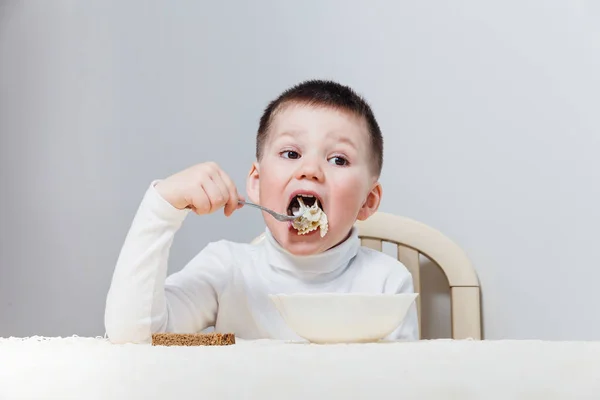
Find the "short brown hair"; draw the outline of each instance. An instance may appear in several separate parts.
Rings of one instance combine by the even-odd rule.
[[[284,104],[297,102],[308,105],[329,107],[349,112],[365,120],[369,135],[372,154],[372,161],[373,171],[379,176],[381,172],[383,161],[383,140],[380,128],[370,107],[366,101],[351,88],[332,81],[318,80],[308,80],[286,90],[277,98],[269,103],[261,117],[256,139],[256,157],[260,162],[264,145],[268,136],[268,132],[274,116]]]

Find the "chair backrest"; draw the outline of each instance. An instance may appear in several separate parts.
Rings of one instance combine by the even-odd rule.
[[[397,246],[397,259],[405,265],[412,275],[415,293],[421,293],[420,264],[420,255],[425,256],[440,268],[446,277],[450,288],[451,314],[451,330],[453,339],[471,339],[478,340],[482,339],[480,289],[480,284],[476,273],[469,259],[464,251],[450,239],[440,232],[420,222],[404,217],[381,212],[377,212],[365,221],[357,221],[356,226],[363,246],[382,251],[384,242],[390,243]],[[419,317],[419,325],[421,325],[421,295],[417,299],[417,309]],[[263,234],[255,239],[253,243],[261,241]]]
[[[377,212],[365,221],[358,221],[356,225],[358,229],[362,245],[377,250],[382,251],[383,242],[391,243],[397,246],[397,259],[404,264],[413,276],[414,291],[421,294],[420,264],[420,255],[425,256],[440,268],[446,277],[450,288],[452,339],[470,339],[478,340],[482,339],[480,289],[480,284],[475,270],[466,254],[456,243],[440,232],[420,222],[404,217],[381,212]],[[419,324],[421,324],[421,295],[417,299],[417,308],[419,316]]]

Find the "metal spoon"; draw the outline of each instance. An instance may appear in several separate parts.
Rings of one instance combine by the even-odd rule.
[[[297,216],[292,216],[281,214],[269,209],[253,203],[245,201],[239,200],[239,204],[242,204],[258,208],[272,215],[276,220],[284,222],[289,221],[291,221],[297,218]]]

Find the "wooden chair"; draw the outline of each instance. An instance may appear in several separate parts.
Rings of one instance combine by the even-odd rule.
[[[405,265],[412,275],[415,293],[421,293],[420,264],[420,255],[425,256],[440,268],[446,277],[450,288],[451,314],[451,330],[453,339],[467,339],[482,340],[480,293],[480,284],[474,268],[464,251],[444,234],[420,222],[404,217],[381,212],[377,212],[365,221],[358,221],[356,225],[363,246],[382,251],[384,242],[391,243],[397,246],[397,259]],[[416,300],[419,319],[419,327],[421,327],[421,295]],[[262,234],[252,242],[256,243],[262,239]]]
[[[397,259],[404,264],[413,276],[414,288],[416,293],[421,293],[420,264],[420,255],[425,256],[440,268],[446,277],[450,288],[452,339],[465,339],[469,338],[477,340],[482,339],[480,290],[480,284],[474,268],[464,251],[444,234],[420,222],[404,217],[381,212],[377,212],[365,221],[358,221],[356,225],[358,229],[362,245],[382,252],[383,243],[388,242],[397,246]],[[417,307],[419,318],[419,322],[421,326],[421,300],[420,295],[417,299]]]

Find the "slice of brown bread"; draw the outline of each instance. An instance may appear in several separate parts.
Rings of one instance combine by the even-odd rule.
[[[189,334],[167,333],[154,333],[152,336],[152,345],[155,346],[222,346],[235,344],[235,335],[232,333],[209,333]]]

